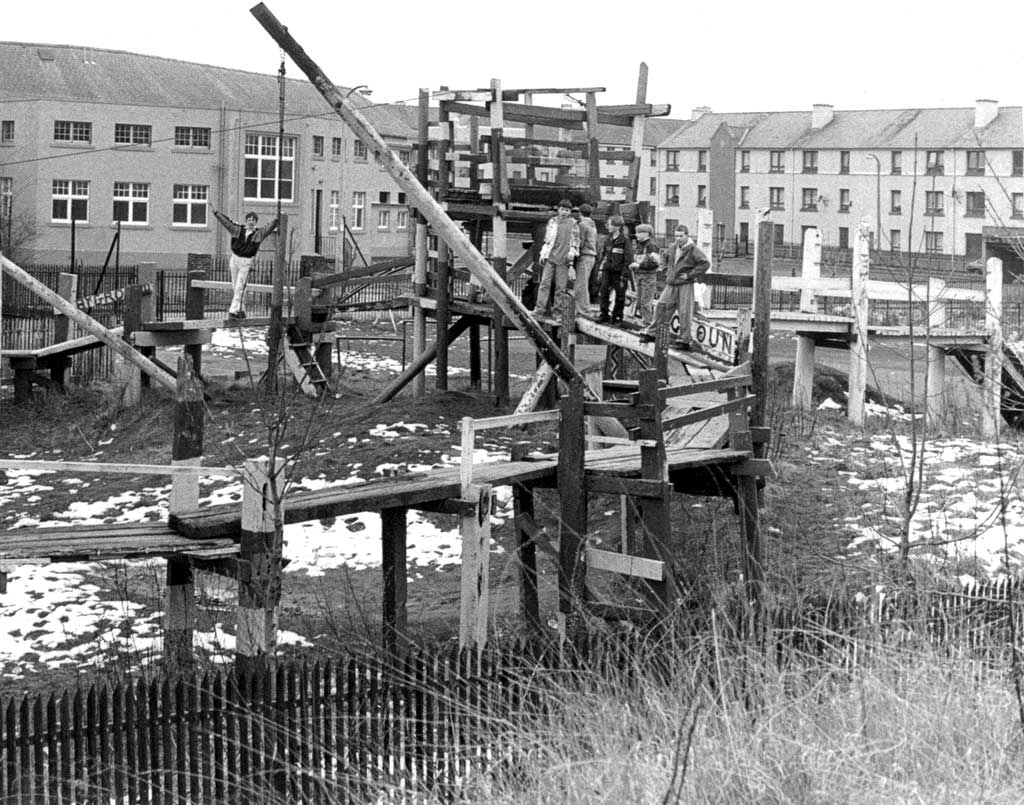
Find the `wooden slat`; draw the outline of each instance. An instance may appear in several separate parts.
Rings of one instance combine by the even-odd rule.
[[[188,475],[192,474],[225,477],[234,477],[240,474],[240,470],[232,467],[210,467],[195,465],[114,464],[95,462],[52,461],[40,461],[20,459],[0,459],[0,469],[6,469],[32,471],[142,475]]]
[[[642,498],[662,499],[666,497],[668,493],[672,491],[672,485],[659,481],[647,480],[634,478],[618,477],[611,475],[592,475],[588,474],[586,484],[587,492],[616,495],[629,495]]]
[[[773,478],[777,477],[776,470],[769,459],[750,458],[733,467],[731,471],[734,475],[741,476],[749,476],[769,478]]]
[[[736,410],[749,407],[757,400],[754,394],[745,396],[710,407],[669,419],[664,420],[663,425],[666,430],[679,427],[688,424],[713,417]]]
[[[661,397],[666,400],[677,397],[699,394],[711,391],[719,391],[748,386],[752,382],[748,371],[731,377],[674,386],[665,388],[660,391]]]
[[[610,417],[621,419],[627,419],[646,418],[651,416],[654,410],[652,406],[643,404],[608,402],[586,402],[584,408],[585,414],[589,416]]]
[[[478,431],[497,428],[512,427],[539,422],[545,422],[558,421],[560,414],[559,410],[536,411],[527,413],[486,418],[473,420],[473,430]]]
[[[586,553],[586,563],[590,569],[614,572],[632,577],[641,578],[653,581],[663,581],[665,577],[665,566],[663,561],[613,552],[595,548],[587,548]]]

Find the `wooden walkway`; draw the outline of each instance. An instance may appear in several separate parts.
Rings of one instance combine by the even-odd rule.
[[[45,559],[54,562],[99,561],[112,559],[156,557],[201,558],[219,558],[237,554],[237,546],[233,539],[217,538],[199,542],[180,535],[165,523],[119,523],[87,525],[78,524],[56,527],[21,528],[0,532],[0,560]]]

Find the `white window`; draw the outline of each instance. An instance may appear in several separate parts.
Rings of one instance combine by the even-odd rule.
[[[391,211],[387,209],[378,210],[378,219],[377,226],[378,230],[390,230],[390,219]]]
[[[277,175],[279,138],[275,135],[246,134],[245,154],[244,199],[253,201],[266,200],[277,200],[278,185],[280,184],[281,201],[293,201],[293,189],[295,138],[285,137],[281,151],[281,172],[280,183]]]
[[[400,231],[408,230],[408,210],[401,209],[396,211],[396,229]]]
[[[174,184],[173,189],[173,213],[172,222],[174,226],[206,226],[208,219],[207,212],[208,186],[204,185]]]
[[[120,145],[151,145],[151,125],[136,124],[116,123],[114,131],[114,143]]]
[[[332,137],[331,146],[331,154],[332,158],[340,158],[342,155],[342,137]]]
[[[113,220],[131,224],[148,224],[149,188],[149,183],[115,182],[113,189]]]
[[[399,158],[402,164],[409,167],[410,161],[410,151],[404,149],[399,151]]]
[[[63,180],[53,180],[52,187],[52,204],[51,221],[56,222],[69,222],[73,219],[77,221],[88,222],[89,182],[84,180]]]
[[[341,221],[340,212],[340,191],[331,189],[329,199],[329,230],[335,232],[339,230]]]
[[[61,121],[57,120],[54,124],[54,132],[53,139],[57,142],[82,143],[87,144],[91,142],[91,122]]]
[[[367,149],[365,144],[360,139],[354,139],[354,149],[353,154],[355,159],[361,161],[367,161]]]
[[[211,128],[199,127],[176,126],[174,132],[174,146],[181,148],[209,149],[211,141]]]
[[[353,196],[352,208],[353,230],[363,230],[365,225],[365,215],[366,193],[362,191],[354,191]]]
[[[312,142],[313,156],[321,158],[324,156],[324,137],[319,135],[313,135]]]
[[[0,177],[0,221],[8,221],[12,213],[13,203],[13,179],[10,177]]]
[[[15,138],[15,120],[4,120],[0,122],[0,142],[13,142]]]

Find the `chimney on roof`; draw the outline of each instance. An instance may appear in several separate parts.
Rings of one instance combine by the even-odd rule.
[[[974,128],[983,128],[993,121],[998,115],[999,112],[998,101],[989,99],[978,99],[976,102]]]
[[[706,114],[710,113],[712,111],[710,106],[700,106],[692,109],[691,114],[691,121],[695,121],[699,119]]]
[[[830,123],[834,117],[834,107],[829,104],[814,104],[812,108],[812,114],[811,129],[821,129]]]

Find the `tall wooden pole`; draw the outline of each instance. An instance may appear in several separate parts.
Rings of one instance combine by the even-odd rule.
[[[982,414],[982,432],[985,437],[994,441],[999,438],[1001,420],[1002,376],[1004,357],[1003,350],[1002,317],[1003,261],[995,257],[989,257],[986,262],[986,298],[985,327],[988,337],[988,349],[985,357],[984,390],[985,403]]]
[[[849,367],[848,420],[856,426],[863,426],[865,417],[865,399],[867,383],[868,357],[868,325],[869,305],[868,288],[871,236],[871,224],[867,221],[862,221],[857,228],[854,244],[851,276],[852,290],[852,306],[854,318],[854,330],[849,352]]]
[[[415,263],[413,281],[413,295],[421,299],[426,296],[428,241],[428,228],[426,220],[417,209],[415,216],[416,223],[415,244]],[[421,185],[427,186],[429,174],[429,90],[419,89],[419,116],[417,168],[417,178]],[[421,355],[426,348],[426,312],[421,305],[415,305],[412,310],[413,326],[413,355]],[[424,396],[426,387],[426,379],[424,374],[418,373],[413,382],[413,391],[416,396]]]
[[[437,245],[436,274],[436,300],[435,319],[436,335],[435,386],[438,391],[446,391],[448,387],[448,354],[449,344],[447,333],[450,321],[449,302],[449,292],[451,285],[451,263],[449,246],[445,240],[439,239]],[[447,155],[452,143],[450,116],[443,100],[439,109],[438,177],[438,202],[442,212],[446,209],[446,199],[450,177]]]
[[[505,187],[507,180],[504,155],[503,134],[504,121],[501,85],[500,80],[492,79],[491,84],[492,98],[490,102],[491,158],[493,168],[492,197],[494,212],[492,219],[492,265],[497,276],[504,281],[507,277],[507,225],[503,214],[506,207]],[[493,313],[494,375],[494,389],[498,405],[507,404],[510,395],[509,384],[509,373],[510,365],[508,331],[504,324],[504,319],[499,306],[495,304]]]
[[[455,253],[495,301],[514,326],[521,330],[531,341],[544,360],[552,364],[560,378],[567,382],[582,376],[520,301],[458,227],[364,117],[326,76],[264,4],[260,3],[251,9],[251,13],[294,61],[328,102],[380,161],[382,168],[388,172],[430,224],[436,233]]]
[[[279,223],[277,242],[272,278],[272,289],[270,307],[270,324],[268,334],[268,352],[267,367],[264,377],[264,386],[271,391],[277,391],[277,369],[283,337],[283,305],[284,265],[286,257],[287,224],[281,220],[282,212],[282,176],[283,152],[285,143],[284,130],[285,104],[285,64],[284,53],[282,49],[278,80],[279,84],[279,126],[277,160],[276,213]]]
[[[754,263],[753,318],[753,347],[751,357],[752,391],[757,396],[751,410],[751,424],[755,426],[765,425],[768,385],[770,317],[771,267],[773,255],[772,224],[768,210],[764,209],[758,212],[756,249]]]

